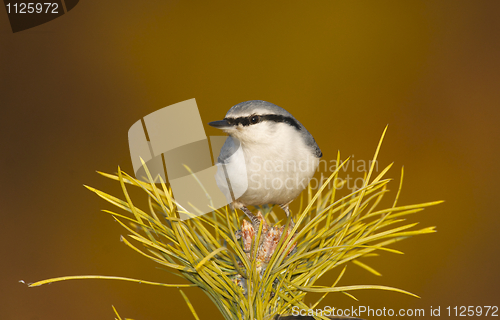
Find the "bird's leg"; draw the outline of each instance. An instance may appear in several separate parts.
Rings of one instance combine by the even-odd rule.
[[[260,220],[254,215],[251,212],[247,207],[243,206],[240,209],[243,211],[250,220],[252,222],[252,226],[253,226],[255,230],[258,230],[260,224]]]
[[[284,210],[288,218],[289,216],[290,218],[290,214],[289,203],[281,205],[280,204],[280,209],[281,207],[283,211]],[[290,227],[291,228],[293,228],[295,224],[294,223],[293,218],[291,218]]]
[[[290,231],[295,225],[293,219],[290,215],[289,202],[288,204],[282,205],[279,206],[284,210],[287,215],[288,218],[289,216],[291,220],[290,222],[289,229]],[[297,248],[295,245],[291,252],[289,252],[289,255],[293,255],[297,252]]]

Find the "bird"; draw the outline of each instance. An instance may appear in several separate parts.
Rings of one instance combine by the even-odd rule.
[[[236,104],[229,109],[223,120],[208,122],[210,126],[220,129],[228,134],[217,160],[217,164],[224,165],[224,172],[230,172],[230,185],[233,189],[239,185],[247,186],[242,193],[235,196],[232,192],[231,206],[235,209],[241,209],[256,227],[261,222],[247,207],[269,204],[279,205],[289,218],[290,214],[289,204],[306,188],[318,167],[322,152],[314,138],[305,127],[286,110],[272,103],[261,100],[251,100]],[[220,181],[221,177],[216,175],[217,183],[221,189]],[[234,152],[241,148],[239,153]]]

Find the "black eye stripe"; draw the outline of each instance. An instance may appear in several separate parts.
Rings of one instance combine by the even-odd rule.
[[[253,115],[246,117],[228,118],[223,119],[232,125],[237,125],[242,124],[240,125],[246,126],[260,122],[264,121],[283,122],[294,127],[296,129],[300,131],[300,126],[295,119],[286,116],[271,114],[265,115],[258,115],[258,121],[254,123],[251,122],[252,117],[257,115]]]

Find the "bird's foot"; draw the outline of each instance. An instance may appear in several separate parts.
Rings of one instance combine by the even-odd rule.
[[[290,228],[292,228],[296,225],[295,224],[292,217],[291,216],[290,210],[289,207],[289,202],[288,204],[280,205],[280,206],[285,212],[288,218],[289,216],[290,218]]]
[[[236,240],[239,240],[242,236],[242,231],[240,230],[236,230],[235,234]]]
[[[244,206],[240,208],[246,215],[250,220],[252,222],[252,226],[253,226],[255,230],[258,230],[260,224],[260,220],[254,215],[251,212],[247,207]]]

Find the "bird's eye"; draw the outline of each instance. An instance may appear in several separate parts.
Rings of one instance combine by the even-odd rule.
[[[250,122],[253,124],[255,124],[259,122],[259,116],[255,115],[250,118]]]

